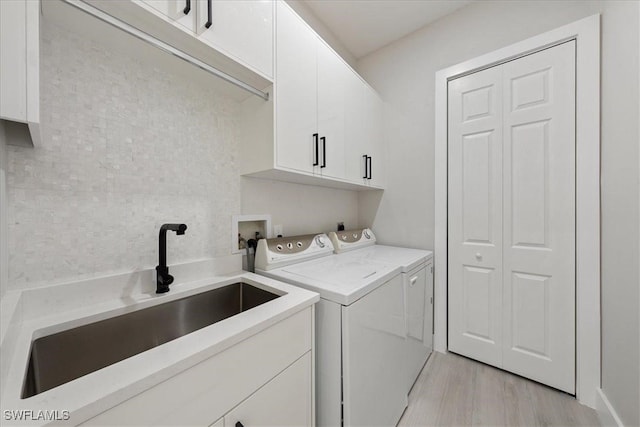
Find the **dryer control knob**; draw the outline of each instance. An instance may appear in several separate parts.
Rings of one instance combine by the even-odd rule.
[[[371,237],[370,232],[369,234],[368,230],[365,230],[364,229],[363,234],[366,239],[370,239]]]
[[[325,243],[323,238],[320,236],[316,236],[315,239],[316,244],[321,248],[323,248],[325,247]]]

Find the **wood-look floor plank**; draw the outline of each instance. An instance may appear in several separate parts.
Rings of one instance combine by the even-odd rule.
[[[455,354],[432,354],[415,384],[409,396],[409,405],[400,421],[398,426],[573,426],[598,426],[599,422],[595,411],[578,403],[574,397],[543,385]]]

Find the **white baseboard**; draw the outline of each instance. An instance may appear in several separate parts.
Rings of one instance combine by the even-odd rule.
[[[608,426],[625,427],[618,415],[601,388],[598,388],[596,394],[596,409],[602,426]]]

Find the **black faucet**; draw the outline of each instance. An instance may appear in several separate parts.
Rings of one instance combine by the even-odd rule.
[[[177,235],[183,235],[187,228],[187,224],[163,224],[160,229],[159,236],[159,264],[156,268],[157,274],[157,287],[156,294],[165,293],[169,291],[169,286],[175,278],[169,274],[169,270],[166,261],[166,234],[167,230],[175,231]]]

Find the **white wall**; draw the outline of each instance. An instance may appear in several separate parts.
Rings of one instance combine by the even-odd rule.
[[[333,230],[338,219],[357,226],[357,193],[353,192],[241,178],[237,167],[240,102],[247,94],[187,64],[107,27],[97,29],[94,39],[54,24],[45,15],[41,30],[41,116],[42,146],[35,149],[25,141],[12,140],[12,145],[2,145],[1,177],[6,172],[7,203],[1,199],[0,224],[8,224],[8,230],[0,228],[1,237],[8,250],[0,252],[0,266],[9,278],[2,281],[1,296],[7,290],[153,267],[157,264],[158,229],[163,222],[185,222],[189,228],[184,236],[168,235],[168,263],[175,263],[230,254],[231,216],[244,212],[272,213],[275,223],[283,224],[287,235]],[[326,200],[338,202],[339,208],[323,208]]]
[[[157,264],[158,227],[164,222],[185,222],[189,227],[184,237],[168,233],[168,262],[172,263],[230,254],[229,229],[231,215],[240,211],[240,181],[235,163],[239,105],[237,101],[173,72],[155,67],[132,56],[100,45],[45,21],[41,30],[41,114],[42,148],[7,146],[9,215],[9,282],[12,289],[115,272],[149,268]]]
[[[638,322],[638,226],[638,124],[638,2],[610,1],[575,2],[565,1],[536,1],[518,2],[484,1],[474,3],[360,60],[357,69],[380,93],[387,103],[386,118],[387,138],[390,145],[388,186],[382,197],[375,194],[359,193],[359,221],[372,224],[380,240],[385,243],[432,249],[434,238],[434,73],[438,70],[596,13],[602,12],[602,329],[602,387],[626,425],[640,425],[639,405],[640,393]]]
[[[337,222],[344,222],[346,228],[356,228],[358,224],[358,192],[274,181],[242,177],[242,193],[241,208],[243,214],[259,214],[270,213],[272,217],[272,225],[283,225],[284,236],[336,231]]]

